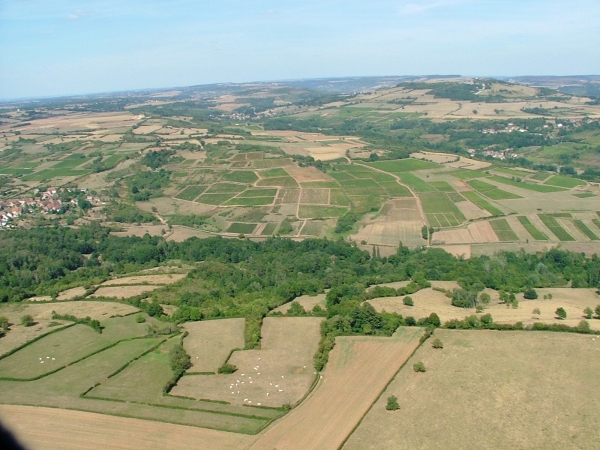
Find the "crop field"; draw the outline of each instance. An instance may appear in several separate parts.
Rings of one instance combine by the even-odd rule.
[[[302,219],[302,218],[313,219],[320,219],[334,217],[340,217],[349,209],[345,208],[332,206],[322,206],[304,205],[300,205],[298,212],[298,217]]]
[[[519,239],[506,220],[507,219],[500,219],[496,220],[490,221],[491,226],[501,242],[519,241]]]
[[[456,226],[462,223],[467,219],[464,216],[452,201],[448,198],[447,194],[440,192],[436,192],[434,193],[423,193],[419,194],[420,199],[428,221],[433,227],[441,227]]]
[[[172,273],[170,274],[141,275],[130,276],[110,279],[102,283],[101,286],[130,285],[148,284],[153,285],[163,285],[176,283],[188,275],[184,273]]]
[[[124,299],[129,298],[158,289],[162,286],[150,285],[130,285],[126,286],[107,286],[99,287],[94,293],[89,296],[91,298],[113,298]]]
[[[250,413],[256,408],[248,409],[249,405],[276,408],[286,405],[294,405],[308,392],[315,378],[313,359],[320,338],[319,331],[322,318],[313,318],[266,317],[263,321],[261,350],[234,351],[228,361],[239,369],[231,375],[192,375],[183,377],[172,391],[173,395],[199,399],[206,399],[238,405]]]
[[[390,380],[418,346],[422,330],[411,328],[401,328],[391,338],[371,337],[338,337],[326,368],[314,392],[303,403],[266,431],[250,448],[254,450],[281,448],[300,448],[308,450],[338,449],[347,437],[360,422],[363,416],[380,394]]]
[[[522,198],[521,196],[508,192],[499,189],[494,185],[485,182],[480,180],[473,180],[467,181],[467,184],[485,196],[493,200],[513,199]]]
[[[577,229],[578,229],[584,234],[591,240],[599,240],[598,236],[583,222],[580,220],[574,220],[573,222]]]
[[[579,186],[584,186],[587,184],[585,181],[565,176],[556,175],[544,182],[544,185],[549,185],[567,188],[573,188]]]
[[[437,189],[417,176],[411,173],[404,173],[404,172],[399,175],[402,182],[410,187],[419,193],[422,192],[428,192],[437,191]]]
[[[554,192],[558,192],[565,190],[561,187],[546,185],[536,184],[523,181],[523,182],[514,181],[514,180],[502,177],[496,176],[492,176],[488,179],[522,189],[545,193]]]
[[[232,233],[252,234],[255,229],[257,225],[256,223],[233,223],[228,227],[227,232]]]
[[[302,189],[299,202],[302,204],[310,204],[325,205],[329,204],[329,189]]]
[[[465,197],[465,198],[473,203],[478,206],[478,207],[487,211],[493,216],[497,216],[504,215],[502,211],[488,202],[475,192],[471,191],[464,191],[460,193]]]
[[[192,201],[196,198],[206,190],[206,186],[196,185],[198,186],[189,186],[174,197],[176,198],[184,200]]]
[[[437,164],[425,161],[414,159],[403,159],[405,160],[387,161],[369,163],[368,165],[384,171],[392,173],[396,173],[411,172],[419,170],[440,168],[441,167]]]
[[[543,233],[536,228],[531,222],[528,217],[524,216],[518,216],[518,220],[531,236],[536,240],[540,240],[547,241],[548,237]]]
[[[238,171],[224,172],[221,177],[221,180],[226,181],[230,181],[242,183],[253,183],[258,180],[258,177],[254,171],[244,170],[236,170]]]
[[[541,220],[556,237],[561,241],[576,241],[557,221],[555,216],[546,214],[538,214],[538,216]]]
[[[589,336],[559,333],[436,330],[432,338],[419,348],[390,384],[344,445],[344,450],[436,448],[458,449],[465,448],[465,443],[480,440],[481,424],[492,424],[485,428],[485,444],[475,444],[490,448],[595,448],[599,438],[600,420],[597,410],[600,394],[587,388],[596,379],[600,364],[596,355],[600,348],[600,341]],[[397,396],[400,409],[393,412],[386,411],[385,404],[390,395]],[[428,371],[415,374],[412,364],[421,360]],[[437,337],[445,344],[443,349],[433,349],[429,341]],[[458,417],[462,426],[456,426]]]

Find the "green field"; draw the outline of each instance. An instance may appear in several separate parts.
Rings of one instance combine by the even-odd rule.
[[[433,181],[435,182],[430,182],[429,184],[434,187],[438,190],[444,192],[455,192],[454,188],[447,182],[443,181]]]
[[[24,175],[31,174],[34,170],[30,168],[0,168],[0,174],[4,174],[16,176],[20,175]]]
[[[506,220],[507,219],[500,219],[496,220],[490,221],[490,224],[501,242],[511,242],[518,241],[519,239],[510,226]]]
[[[231,181],[243,183],[247,183],[251,184],[258,180],[258,177],[254,171],[244,170],[240,170],[238,171],[234,171],[222,173],[221,180],[227,181]]]
[[[585,181],[574,178],[559,175],[555,175],[545,182],[544,185],[549,185],[562,187],[567,188],[573,188],[577,186],[584,186],[587,184]]]
[[[400,159],[402,160],[384,161],[368,163],[368,165],[387,172],[394,173],[412,172],[413,171],[428,169],[443,168],[438,164],[416,159]]]
[[[428,193],[423,193],[419,194],[423,209],[430,224],[435,227],[439,227],[456,226],[466,221],[464,216],[456,206],[449,198],[447,194],[442,192],[432,192]]]
[[[574,220],[574,222],[575,226],[591,240],[599,240],[598,236],[586,225],[580,220]]]
[[[257,225],[256,223],[232,223],[228,228],[226,231],[231,233],[248,234],[252,234],[255,229]]]
[[[298,187],[298,184],[294,178],[289,176],[285,177],[277,177],[262,179],[255,184],[258,186],[266,186],[289,187]]]
[[[273,197],[235,197],[223,203],[224,206],[260,206],[269,205],[273,203],[274,199]]]
[[[174,197],[176,198],[184,200],[192,201],[206,190],[206,186],[194,185],[196,186],[189,186]]]
[[[457,192],[449,192],[447,194],[450,199],[451,200],[456,203],[462,202],[466,200],[465,199],[462,195]]]
[[[230,199],[235,195],[234,193],[226,194],[212,194],[204,193],[194,201],[205,204],[212,205],[219,205],[225,202]]]
[[[214,183],[206,192],[207,194],[224,193],[238,193],[243,192],[246,188],[245,186],[240,184],[224,183]]]
[[[239,194],[239,197],[273,197],[277,194],[277,190],[275,189],[248,189]]]
[[[446,174],[462,180],[487,177],[490,176],[484,172],[475,170],[458,169],[458,170],[453,171]]]
[[[290,175],[282,168],[274,168],[268,170],[260,171],[259,174],[261,178],[266,178],[285,177],[290,177]]]
[[[539,181],[543,181],[547,179],[551,174],[551,173],[543,171],[539,172],[537,172],[529,177],[528,178]]]
[[[418,193],[423,192],[433,192],[438,190],[435,187],[419,178],[419,177],[411,173],[403,173],[399,175],[403,183],[408,185]]]
[[[547,236],[536,228],[526,216],[518,216],[518,220],[531,236],[536,240],[548,240]]]
[[[330,192],[330,204],[336,206],[350,206],[350,202],[348,198],[343,191],[344,190],[338,189],[331,189]]]
[[[265,236],[269,236],[274,234],[275,230],[277,227],[277,223],[269,222],[271,223],[267,223],[265,227],[261,233],[261,235]]]
[[[494,216],[499,216],[504,214],[501,210],[497,208],[484,199],[474,191],[463,191],[461,194],[467,199],[476,205],[480,208],[487,211]]]
[[[514,180],[509,179],[497,176],[491,176],[490,179],[491,180],[509,185],[515,187],[528,190],[545,193],[554,192],[564,191],[565,189],[560,187],[548,185],[544,185],[524,182],[518,182]]]
[[[340,217],[349,210],[347,208],[328,206],[302,205],[300,204],[298,214],[299,218],[312,218],[319,219]]]
[[[581,198],[588,198],[595,197],[596,195],[590,192],[584,192],[582,193],[578,193],[572,194],[576,197]]]
[[[538,214],[538,216],[542,221],[550,230],[560,241],[576,241],[556,220],[555,216],[546,214]]]
[[[50,180],[54,178],[72,176],[77,177],[85,175],[91,172],[88,170],[64,169],[58,169],[54,170],[50,169],[46,169],[39,172],[37,172],[27,175],[22,178],[23,181],[39,181]]]
[[[482,194],[491,199],[494,200],[513,199],[522,198],[521,196],[508,192],[504,191],[500,189],[496,186],[486,182],[479,180],[473,180],[467,181],[467,184]]]
[[[86,162],[87,161],[84,155],[80,154],[72,154],[67,157],[51,167],[50,170],[68,169],[72,169]]]
[[[600,219],[592,219],[592,221],[596,227],[598,227],[600,230]]]
[[[399,184],[396,180],[388,182],[379,182],[379,184],[387,193],[391,197],[412,197],[412,194],[409,189],[404,186]]]

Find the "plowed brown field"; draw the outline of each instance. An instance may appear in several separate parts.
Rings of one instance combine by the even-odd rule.
[[[250,448],[254,450],[295,449],[309,450],[314,449],[323,450],[339,448],[396,373],[418,346],[422,330],[414,328],[401,328],[392,338],[372,337],[342,337],[336,339],[336,345],[330,356],[329,362],[318,386],[310,397],[296,409],[277,422]]]

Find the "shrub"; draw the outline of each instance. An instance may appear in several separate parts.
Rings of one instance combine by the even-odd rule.
[[[558,317],[562,319],[566,319],[567,318],[567,314],[564,308],[560,307],[555,311],[555,312]]]
[[[218,373],[223,374],[230,374],[234,373],[237,369],[238,368],[234,365],[229,363],[225,363],[218,369]]]
[[[414,306],[414,304],[413,299],[409,296],[407,296],[403,298],[403,304],[407,306]]]
[[[393,395],[389,397],[388,396],[386,408],[389,411],[394,411],[400,409],[400,407],[398,403],[398,400],[396,396]]]
[[[0,316],[0,326],[4,332],[8,331],[9,325],[9,323],[8,318],[7,318],[4,316]]]
[[[137,316],[136,317],[136,322],[139,323],[144,323],[146,320],[141,314]]]
[[[586,307],[583,312],[584,312],[584,316],[588,319],[592,319],[594,311],[589,307]]]
[[[29,327],[34,325],[34,320],[32,316],[30,315],[26,315],[21,317],[21,324],[26,327]]]
[[[290,316],[305,316],[306,312],[304,308],[299,302],[295,301],[293,301],[290,307],[287,311],[287,315]]]
[[[600,305],[598,305],[595,309],[596,317],[599,318],[600,318]]]
[[[476,306],[477,302],[477,293],[475,292],[467,291],[463,289],[454,289],[452,296],[452,305],[455,306],[465,308],[472,308]]]
[[[413,365],[413,370],[416,372],[426,372],[426,370],[425,366],[423,362],[418,362]]]
[[[435,339],[432,343],[432,347],[435,349],[443,349],[443,342],[439,339]]]
[[[489,327],[493,324],[493,320],[492,315],[488,313],[481,316],[480,321],[483,327]]]
[[[578,325],[577,328],[578,331],[582,333],[589,333],[591,330],[589,322],[588,322],[585,320],[581,320]]]
[[[482,313],[484,310],[483,306],[479,305],[476,308],[476,313]]]
[[[441,325],[441,321],[439,317],[436,313],[431,313],[428,319],[429,324],[435,327],[440,327]]]
[[[534,310],[533,308],[532,314],[539,315],[541,314],[541,312],[539,308],[535,308]]]
[[[414,317],[410,316],[409,316],[405,318],[405,322],[406,326],[415,326],[417,323],[416,319]]]
[[[534,288],[529,288],[524,291],[524,298],[527,299],[537,299],[538,297],[538,295]]]
[[[491,301],[491,298],[489,294],[485,293],[481,293],[479,297],[479,302],[483,304],[484,305],[489,305]]]

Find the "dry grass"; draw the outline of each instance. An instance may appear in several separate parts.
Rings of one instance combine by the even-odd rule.
[[[440,245],[447,244],[460,244],[483,243],[489,243],[500,242],[496,234],[488,221],[483,222],[477,222],[469,224],[466,228],[451,230],[445,230],[434,232],[432,243]]]
[[[115,232],[111,232],[111,234],[120,237],[125,237],[129,236],[142,237],[146,234],[153,236],[161,236],[165,232],[167,232],[168,228],[166,225],[143,225],[139,226],[135,226],[123,227],[124,231]]]
[[[402,328],[391,338],[359,337],[342,337],[336,339],[336,345],[330,356],[329,362],[318,386],[306,401],[268,429],[250,449],[256,450],[289,449],[317,450],[338,449],[401,366],[410,356],[417,347],[422,330],[411,328]]]
[[[145,285],[143,286],[135,286],[101,287],[88,297],[95,298],[101,297],[112,298],[118,298],[123,299],[133,297],[160,288],[160,286]]]
[[[239,404],[280,407],[285,404],[294,404],[306,394],[314,379],[313,356],[317,349],[317,345],[320,338],[320,318],[294,318],[268,317],[263,320],[261,350],[247,350],[234,352],[229,362],[237,366],[238,371],[230,375],[202,376],[184,376],[172,391],[173,394],[202,399],[225,401],[235,404]]]
[[[512,324],[520,321],[527,325],[531,325],[536,322],[565,324],[571,326],[576,326],[583,318],[583,310],[587,307],[594,309],[600,302],[600,296],[596,294],[593,289],[547,288],[545,289],[536,289],[540,298],[536,300],[525,300],[522,294],[517,294],[518,308],[509,308],[504,304],[500,303],[498,292],[490,289],[485,289],[492,299],[491,304],[485,309],[485,313],[490,313],[496,323],[507,323]],[[462,319],[468,315],[475,314],[475,308],[460,308],[452,306],[450,298],[446,297],[444,293],[427,288],[410,295],[414,301],[414,307],[405,306],[402,301],[402,297],[390,297],[374,299],[370,301],[377,311],[383,310],[417,318],[425,317],[435,311],[443,322],[453,319]],[[556,317],[555,312],[558,307],[563,307],[567,313],[567,320],[562,320]],[[600,330],[600,320],[589,320],[590,326],[594,329]],[[537,315],[532,313],[535,308],[540,308],[541,315]],[[544,300],[542,296],[552,293],[553,298]]]
[[[297,297],[292,301],[299,303],[307,312],[312,310],[316,306],[318,305],[325,309],[325,300],[326,294],[318,294],[314,296],[304,295]],[[271,311],[274,312],[280,312],[284,314],[288,311],[291,305],[291,302],[282,305]]]
[[[101,286],[128,285],[137,285],[141,284],[160,285],[172,284],[186,277],[188,274],[162,274],[160,275],[153,275],[133,276],[111,279],[101,284]]]
[[[344,450],[391,449],[453,449],[476,448],[531,449],[597,448],[600,441],[600,392],[595,388],[600,368],[600,340],[589,336],[542,332],[508,332],[436,330],[433,337],[441,339],[445,345],[442,350],[434,350],[428,341],[412,357],[372,408],[344,446]],[[397,395],[401,410],[389,412],[384,408],[389,395]],[[411,363],[422,361],[427,369],[427,373],[414,373]]]
[[[80,286],[81,287],[76,287],[62,292],[57,296],[57,300],[62,301],[68,300],[72,300],[73,298],[78,297],[85,295],[86,290],[84,287]]]
[[[285,167],[285,170],[299,183],[309,182],[324,181],[334,181],[330,176],[314,167],[300,167],[293,165]]]
[[[187,322],[182,328],[190,334],[183,341],[186,352],[190,355],[193,366],[187,372],[217,372],[218,368],[226,361],[230,353],[234,349],[239,349],[244,347],[244,332],[245,320],[241,318],[239,319],[228,319],[194,322]]]
[[[245,449],[251,442],[253,438],[246,435],[172,424],[98,414],[86,412],[39,407],[8,405],[0,405],[0,416],[2,423],[11,429],[22,443],[32,450],[80,450],[101,448],[110,449],[137,450],[142,448],[148,450],[162,450],[167,448],[171,450],[198,448],[217,450]]]
[[[15,323],[19,323],[22,316],[27,314],[32,315],[35,321],[42,320],[51,320],[52,310],[59,314],[66,314],[73,315],[77,317],[84,317],[88,316],[94,319],[103,320],[113,316],[130,314],[139,310],[131,305],[115,302],[89,301],[83,301],[67,301],[59,303],[41,303],[37,304],[25,303],[16,304],[14,303],[4,305],[0,310],[0,315],[4,315],[11,321]]]

